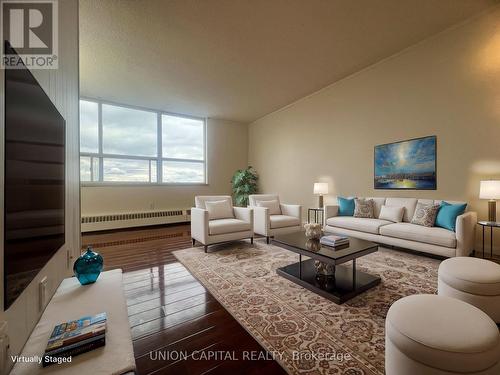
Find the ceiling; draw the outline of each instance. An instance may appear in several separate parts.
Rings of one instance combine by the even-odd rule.
[[[246,122],[250,122],[343,78],[482,11],[498,2],[493,0],[176,0],[80,0],[80,74],[82,95],[186,114]]]

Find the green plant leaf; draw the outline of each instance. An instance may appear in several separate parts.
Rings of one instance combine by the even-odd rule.
[[[232,177],[231,181],[232,187],[233,197],[234,201],[237,206],[248,206],[248,195],[258,192],[258,175],[256,171],[250,166],[245,169],[241,170],[237,170]]]

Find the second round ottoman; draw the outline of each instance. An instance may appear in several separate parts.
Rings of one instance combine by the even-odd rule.
[[[497,326],[485,313],[473,306],[462,301],[449,297],[434,295],[412,295],[396,301],[389,309],[386,320],[386,340],[385,367],[387,375],[444,375],[457,374],[496,375],[500,374],[500,336]]]

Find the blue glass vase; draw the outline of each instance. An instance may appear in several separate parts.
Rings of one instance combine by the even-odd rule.
[[[84,285],[90,284],[95,282],[99,276],[103,268],[103,259],[101,255],[93,251],[92,247],[90,245],[85,252],[75,261],[73,268],[75,276],[76,276],[81,284]]]

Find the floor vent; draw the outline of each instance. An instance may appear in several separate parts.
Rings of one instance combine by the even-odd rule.
[[[161,224],[190,221],[190,209],[176,209],[174,210],[149,211],[141,212],[120,213],[112,214],[98,215],[82,216],[81,220],[82,228],[82,232],[86,232],[121,228]]]

